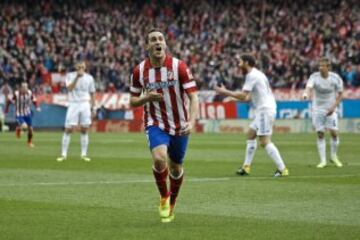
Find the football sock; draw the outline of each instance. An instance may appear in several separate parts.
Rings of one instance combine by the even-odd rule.
[[[321,163],[326,163],[326,143],[324,138],[320,139],[319,137],[317,140],[317,146],[320,158]]]
[[[71,135],[64,132],[62,140],[62,151],[61,155],[66,157],[67,155],[69,144],[71,139]]]
[[[21,134],[21,127],[16,127],[16,137],[19,138],[20,138]]]
[[[245,160],[243,165],[247,165],[250,166],[253,160],[257,147],[257,143],[256,139],[254,140],[247,140],[247,143],[245,155]]]
[[[270,143],[265,146],[265,149],[267,153],[270,157],[275,163],[278,169],[278,170],[283,171],[285,169],[285,165],[281,156],[277,148],[273,143]]]
[[[155,178],[157,187],[158,187],[159,192],[162,198],[168,197],[169,196],[169,192],[168,192],[166,180],[167,180],[168,173],[168,169],[167,167],[161,172],[156,171],[153,165],[153,174]]]
[[[330,138],[330,142],[331,154],[331,158],[332,160],[337,153],[337,150],[339,143],[340,142],[338,136],[337,138],[333,139],[335,138]]]
[[[80,136],[81,144],[81,156],[87,156],[88,145],[89,143],[89,138],[88,133],[81,133],[81,138]]]
[[[28,141],[27,139],[28,143],[30,143],[32,142],[33,135],[33,132],[30,128],[28,131],[27,138],[28,136]]]
[[[170,172],[169,178],[170,180],[170,205],[173,206],[175,205],[177,196],[178,196],[179,191],[182,184],[184,175],[184,171],[182,171],[180,175],[176,177],[172,176]]]

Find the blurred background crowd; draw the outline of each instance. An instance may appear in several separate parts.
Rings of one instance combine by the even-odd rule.
[[[195,1],[186,0],[132,1],[79,0],[9,1],[0,2],[0,80],[1,92],[11,91],[22,81],[28,81],[32,90],[37,93],[54,93],[65,92],[64,74],[71,69],[77,58],[87,59],[88,70],[95,78],[97,92],[127,92],[132,69],[146,54],[144,48],[146,32],[154,25],[163,29],[166,35],[170,53],[186,62],[191,69],[200,89],[209,90],[219,81],[225,82],[228,87],[239,88],[243,82],[243,76],[237,67],[239,53],[248,52],[255,54],[258,59],[258,66],[267,74],[273,88],[302,88],[311,72],[316,70],[318,57],[327,55],[333,63],[333,70],[341,75],[347,87],[360,87],[360,5],[358,0],[320,0],[230,1],[203,0]]]

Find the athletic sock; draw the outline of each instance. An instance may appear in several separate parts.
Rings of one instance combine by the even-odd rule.
[[[169,175],[170,183],[170,204],[173,208],[175,206],[176,200],[180,189],[183,181],[184,176],[184,172],[182,171],[180,175],[177,177],[172,176],[171,174]]]
[[[277,148],[273,143],[270,143],[265,146],[265,149],[267,153],[270,157],[275,163],[278,169],[278,170],[283,171],[285,169],[285,165],[281,156]]]
[[[320,139],[318,137],[317,142],[317,146],[319,154],[321,164],[322,163],[326,163],[326,143],[324,138]]]
[[[331,159],[335,159],[334,158],[337,154],[337,150],[339,143],[340,142],[338,136],[337,138],[333,139],[335,138],[330,138],[330,143],[331,155]]]
[[[162,172],[158,172],[153,166],[153,174],[155,178],[157,187],[158,187],[159,192],[162,198],[165,198],[169,196],[169,192],[168,192],[166,180],[167,180],[168,172],[168,168],[166,167]]]
[[[89,138],[88,133],[83,134],[82,132],[80,140],[81,142],[81,156],[87,156],[88,145],[89,143]]]
[[[71,138],[71,135],[64,132],[62,140],[62,148],[61,155],[65,157],[67,156],[68,149]]]
[[[246,166],[244,165],[250,166],[253,160],[257,147],[257,143],[256,139],[254,140],[247,140],[247,143],[245,155],[245,160],[243,165]]]

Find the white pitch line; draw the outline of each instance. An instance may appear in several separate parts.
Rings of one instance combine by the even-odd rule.
[[[112,181],[85,181],[63,182],[45,182],[23,183],[6,183],[0,184],[0,187],[4,187],[27,186],[55,186],[78,185],[87,185],[116,184],[143,183],[152,183],[155,181],[151,179],[146,179],[142,180],[134,180]],[[190,178],[185,181],[190,182],[220,182],[234,180],[238,179],[253,180],[265,180],[280,179],[278,178],[274,178],[270,176],[258,177],[247,176],[245,177],[234,177],[212,178]],[[312,175],[313,176],[290,176],[282,179],[300,179],[323,178],[343,178],[356,177],[360,177],[360,175],[352,175],[320,175],[316,176]]]

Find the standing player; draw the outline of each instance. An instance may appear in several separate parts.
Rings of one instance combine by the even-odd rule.
[[[87,155],[88,144],[89,144],[88,130],[91,124],[92,114],[94,114],[95,98],[95,85],[93,77],[89,74],[85,72],[86,68],[86,65],[84,61],[80,61],[75,65],[76,71],[74,72],[68,73],[66,77],[66,86],[68,90],[68,98],[69,104],[66,115],[65,125],[65,129],[62,140],[62,146],[61,157],[58,157],[57,160],[59,162],[66,160],[67,156],[68,148],[73,130],[79,123],[81,130],[81,159],[88,162],[91,160]]]
[[[18,125],[16,128],[16,137],[19,138],[21,137],[21,130],[28,130],[27,140],[27,145],[33,149],[34,145],[32,141],[33,137],[32,116],[31,108],[31,104],[35,105],[37,111],[41,111],[36,99],[31,90],[28,89],[28,85],[26,82],[22,82],[19,90],[15,91],[13,96],[7,102],[5,111],[6,113],[9,111],[9,107],[12,102],[15,106],[16,121]]]
[[[184,174],[183,163],[188,141],[188,137],[195,125],[196,118],[198,113],[198,100],[196,84],[190,71],[184,62],[165,53],[167,48],[164,35],[158,29],[152,29],[147,33],[146,40],[146,48],[149,57],[147,58],[134,68],[131,83],[131,94],[130,103],[132,107],[136,107],[144,105],[144,122],[150,150],[152,155],[153,163],[153,172],[160,195],[160,202],[159,211],[162,222],[171,222],[174,218],[174,210],[176,199],[182,183]],[[167,186],[167,178],[169,174],[170,184],[170,192]],[[190,110],[188,115],[187,102],[188,98],[190,101]]]
[[[244,85],[242,91],[231,91],[226,89],[223,85],[214,87],[218,93],[243,101],[250,99],[255,111],[255,118],[250,125],[249,130],[244,164],[236,173],[240,175],[248,175],[250,172],[250,168],[257,146],[256,136],[258,136],[260,141],[260,145],[265,148],[268,155],[272,158],[278,168],[274,174],[275,177],[288,176],[289,172],[285,165],[281,156],[276,146],[271,141],[272,130],[276,112],[276,103],[267,78],[264,74],[255,67],[255,58],[251,55],[245,54],[240,57],[239,66],[246,76]]]
[[[320,158],[320,162],[317,166],[317,168],[323,168],[327,165],[326,158],[326,144],[324,136],[326,129],[329,129],[331,137],[330,140],[330,147],[331,151],[330,160],[338,167],[343,167],[337,156],[337,148],[339,144],[338,131],[338,126],[337,105],[342,101],[343,82],[338,74],[329,71],[330,66],[330,62],[328,58],[321,58],[319,62],[319,72],[316,72],[311,75],[307,83],[303,96],[304,100],[308,99],[313,89],[316,95],[313,97],[312,116],[312,121],[318,137],[317,142],[317,146]]]

